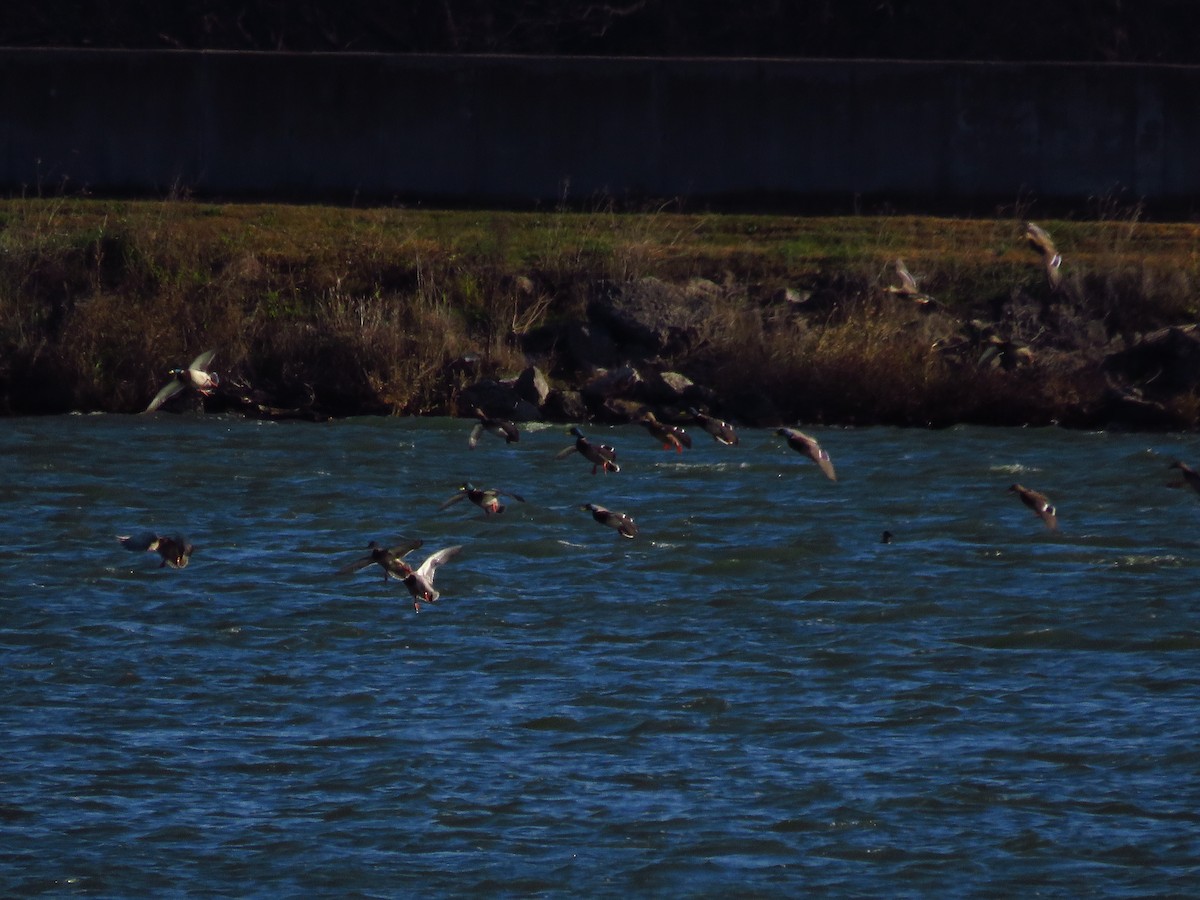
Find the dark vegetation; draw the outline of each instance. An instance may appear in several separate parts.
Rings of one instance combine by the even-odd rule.
[[[529,376],[519,398],[507,380],[524,371],[547,375],[532,412],[554,418],[627,418],[648,405],[668,420],[692,404],[753,425],[792,421],[934,425],[969,422],[1194,428],[1200,425],[1200,337],[1196,333],[1200,232],[1195,225],[1146,223],[1136,209],[1096,208],[1086,221],[1043,221],[1067,258],[1055,291],[1020,235],[1027,209],[1009,208],[993,219],[878,217],[809,218],[690,214],[662,209],[559,209],[519,213],[205,204],[183,199],[135,202],[60,197],[0,200],[0,412],[139,411],[162,383],[165,371],[215,347],[223,392],[205,403],[257,415],[468,414],[476,404],[502,415],[513,401],[529,402]],[[1197,63],[1192,0],[963,3],[959,0],[755,0],[734,4],[706,0],[525,0],[501,5],[485,0],[343,0],[337,4],[296,0],[93,0],[10,0],[0,5],[0,46],[173,49],[801,57]],[[923,305],[892,292],[895,258],[903,258],[934,302]]]
[[[507,380],[536,365],[553,393],[535,398],[533,416],[622,420],[648,405],[670,420],[693,404],[753,425],[801,421],[943,425],[959,422],[1195,427],[1200,421],[1200,345],[1193,334],[1200,274],[1200,226],[1141,222],[1134,211],[1098,222],[1043,221],[1065,256],[1061,287],[1051,291],[1038,257],[1021,238],[1023,214],[986,220],[895,217],[808,218],[616,211],[465,212],[75,199],[23,199],[0,202],[0,409],[8,413],[142,410],[167,372],[211,347],[227,393],[213,400],[259,415],[467,414],[480,403],[493,415],[511,412]],[[888,291],[900,256],[934,301],[925,305]]]
[[[1200,59],[1193,0],[1074,0],[979,3],[956,0],[644,0],[517,0],[505,4],[487,0],[338,0],[174,0],[168,4],[153,0],[6,0],[0,7],[0,45],[282,51],[330,51],[709,56],[743,56],[1197,63]]]

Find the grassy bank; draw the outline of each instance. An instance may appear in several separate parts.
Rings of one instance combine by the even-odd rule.
[[[660,363],[702,382],[730,404],[749,395],[765,398],[787,419],[918,424],[963,421],[1088,423],[1102,388],[1097,360],[1154,328],[1195,321],[1200,307],[1200,227],[1146,223],[1129,214],[1092,221],[1043,221],[1064,254],[1062,289],[1051,294],[1038,258],[1021,239],[1022,214],[985,220],[903,217],[808,218],[680,213],[670,210],[493,212],[63,199],[0,200],[0,409],[11,413],[141,410],[163,381],[163,371],[215,346],[222,375],[270,391],[284,403],[309,396],[336,413],[442,413],[453,411],[464,381],[450,364],[463,356],[478,355],[484,376],[515,376],[530,360],[555,373],[554,349],[531,359],[525,337],[539,329],[583,318],[590,284],[654,277],[677,285],[703,278],[717,286],[719,299],[687,348]],[[924,308],[885,292],[899,256],[937,302]],[[1184,426],[1197,425],[1200,403],[1192,391],[1168,400]]]

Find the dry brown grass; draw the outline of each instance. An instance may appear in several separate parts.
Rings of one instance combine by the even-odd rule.
[[[519,337],[541,325],[581,315],[580,285],[599,279],[630,280],[650,275],[679,283],[698,276],[738,287],[706,328],[702,349],[666,363],[697,372],[720,394],[763,393],[789,417],[817,420],[944,424],[966,420],[1030,421],[1054,418],[1056,405],[1086,402],[1078,371],[1009,371],[948,358],[932,348],[960,320],[992,315],[1014,296],[1047,300],[1039,262],[1020,240],[1020,220],[901,217],[809,218],[682,213],[670,207],[624,212],[606,204],[589,213],[555,209],[529,213],[207,204],[188,201],[134,202],[60,198],[0,201],[0,408],[18,412],[75,409],[138,410],[154,392],[165,369],[217,346],[223,370],[250,383],[345,410],[414,413],[451,411],[462,380],[447,374],[447,363],[467,354],[479,357],[484,374],[512,375],[526,364]],[[1064,252],[1064,297],[1116,337],[1196,318],[1200,304],[1200,227],[1147,223],[1131,216],[1121,220],[1045,223]],[[883,293],[895,257],[901,257],[942,309],[936,314],[921,313]],[[794,313],[766,301],[784,287],[813,295]]]

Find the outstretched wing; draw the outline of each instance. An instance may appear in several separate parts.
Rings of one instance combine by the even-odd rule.
[[[814,461],[829,480],[833,481],[837,481],[836,473],[829,454],[814,443],[812,448],[810,454]]]
[[[166,401],[184,389],[184,384],[173,376],[172,380],[162,387],[152,400],[144,412],[148,413],[156,410]]]
[[[455,545],[440,550],[428,557],[416,571],[417,576],[432,585],[436,571],[440,565],[457,555],[462,549],[462,545]]]
[[[156,548],[159,539],[157,535],[151,532],[147,532],[136,536],[116,536],[123,547],[131,551],[139,552],[148,551]]]
[[[895,262],[895,267],[897,274],[901,281],[900,292],[914,294],[920,293],[916,281],[907,269],[902,260],[898,259]]]
[[[565,458],[572,453],[577,451],[576,445],[572,444],[571,446],[567,447],[560,451],[554,456],[557,461]]]
[[[387,552],[390,559],[397,560],[402,559],[414,550],[422,546],[424,542],[423,539],[412,539],[403,537],[399,537],[388,543]]]
[[[349,574],[365,567],[373,562],[373,557],[368,555],[342,566],[337,570],[337,574],[342,575]]]
[[[466,498],[467,494],[466,491],[460,491],[448,499],[440,505],[439,509],[444,509]]]
[[[502,434],[505,439],[506,443],[519,442],[520,434],[518,428],[513,422],[506,420],[493,420],[493,424]]]
[[[525,502],[525,498],[520,495],[515,493],[502,490],[498,490],[495,492],[509,497],[520,502]]]
[[[481,422],[475,424],[472,429],[468,441],[469,449],[473,449],[475,448],[484,429],[483,423]]]
[[[217,351],[215,349],[211,349],[197,356],[191,363],[188,368],[192,370],[197,370],[202,371],[206,370],[211,363]]]
[[[1027,222],[1025,228],[1025,237],[1032,247],[1048,258],[1052,258],[1058,255],[1058,251],[1048,233],[1039,226],[1032,222]]]

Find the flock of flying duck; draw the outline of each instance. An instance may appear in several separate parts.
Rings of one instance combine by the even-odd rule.
[[[462,545],[452,545],[431,554],[415,569],[406,558],[423,544],[421,539],[401,538],[386,546],[373,540],[367,546],[368,553],[339,568],[337,574],[350,574],[376,563],[382,570],[385,582],[393,578],[401,581],[412,595],[415,610],[419,612],[421,603],[435,603],[441,595],[434,585],[437,569],[460,553]],[[146,411],[153,412],[168,399],[186,388],[206,396],[220,383],[217,374],[207,370],[216,352],[211,350],[199,355],[187,368],[171,369],[170,380],[157,394]],[[146,534],[117,536],[122,546],[133,552],[155,552],[162,558],[159,567],[186,568],[196,547],[181,535]],[[555,459],[564,459],[577,453],[592,465],[592,473],[620,473],[616,450],[610,445],[591,441],[577,425],[568,430],[575,441],[555,454]],[[524,503],[521,495],[497,488],[480,488],[465,482],[454,495],[440,505],[442,509],[467,499],[490,516],[504,512],[503,497]],[[814,438],[794,428],[778,428],[777,434],[785,438],[788,446],[811,459],[829,480],[838,480],[830,456]],[[680,453],[692,447],[692,438],[682,426],[660,421],[650,411],[636,419],[663,448]],[[512,420],[489,416],[477,407],[474,412],[477,419],[468,436],[468,446],[474,450],[483,434],[492,434],[508,443],[519,442],[520,430]],[[615,529],[620,536],[631,540],[640,533],[634,518],[626,513],[591,502],[580,505],[597,523]],[[688,410],[691,420],[723,445],[737,445],[740,439],[733,425],[694,408]]]
[[[435,603],[440,595],[433,584],[438,568],[462,551],[462,545],[448,546],[430,555],[415,569],[405,559],[424,542],[419,539],[400,538],[388,547],[371,540],[367,554],[337,569],[339,574],[350,574],[373,564],[381,566],[385,582],[394,577],[403,582],[413,598],[414,609],[419,612],[421,603]],[[170,378],[150,402],[145,412],[153,412],[181,391],[190,390],[208,397],[219,384],[219,375],[209,369],[217,351],[210,350],[197,356],[187,367],[169,370]],[[117,536],[123,547],[136,552],[156,552],[161,558],[160,567],[185,568],[195,547],[179,535],[162,536],[151,532],[136,536]],[[592,465],[592,474],[621,472],[614,447],[590,441],[577,425],[568,430],[576,441],[556,454],[558,460],[577,453]],[[816,439],[795,428],[781,427],[776,432],[792,449],[812,460],[830,481],[838,480],[832,460]],[[520,495],[495,488],[479,488],[465,482],[456,494],[441,505],[442,510],[465,499],[475,504],[487,515],[501,514],[505,508],[501,496],[524,502]],[[1049,286],[1055,291],[1059,287],[1062,258],[1048,234],[1033,222],[1026,223],[1024,238],[1041,256]],[[692,447],[692,437],[679,425],[659,421],[652,412],[646,412],[637,420],[664,449],[679,452]],[[489,416],[478,407],[473,411],[477,419],[470,432],[467,445],[474,450],[483,434],[492,434],[510,444],[519,441],[520,431],[513,421]],[[1044,494],[1020,484],[1012,484],[1008,489],[1051,530],[1057,529],[1057,511]],[[623,538],[634,539],[638,534],[638,525],[629,514],[588,502],[579,509],[590,512],[595,522],[615,529]],[[735,427],[692,407],[687,411],[693,422],[723,445],[735,445],[740,442]],[[901,284],[884,289],[923,305],[931,302],[899,258],[894,263]],[[1170,467],[1180,469],[1185,483],[1200,494],[1200,472],[1177,460]],[[885,530],[881,541],[889,544],[894,536]]]
[[[448,546],[431,554],[416,568],[406,560],[409,555],[424,544],[421,539],[399,538],[386,546],[373,540],[367,545],[367,553],[338,568],[337,574],[348,575],[374,564],[381,568],[385,583],[393,578],[401,581],[411,594],[416,612],[422,603],[435,603],[441,595],[434,585],[437,569],[460,553],[463,545]],[[182,536],[147,533],[137,536],[118,536],[121,545],[134,552],[156,552],[161,558],[160,567],[185,568],[195,547]],[[577,425],[568,430],[575,441],[555,454],[559,461],[577,453],[592,466],[592,474],[621,472],[614,447],[591,441]],[[440,506],[442,510],[467,499],[489,516],[503,513],[506,508],[502,498],[525,502],[521,495],[494,487],[480,488],[468,482]],[[792,449],[810,459],[828,480],[838,481],[832,459],[815,438],[795,428],[781,427],[775,431]],[[692,438],[682,426],[660,421],[648,411],[636,420],[665,450],[680,453],[692,447]],[[483,434],[493,434],[508,443],[520,441],[520,429],[510,420],[489,416],[477,407],[474,412],[477,419],[468,436],[468,446],[474,450]],[[631,515],[591,502],[580,505],[597,523],[615,529],[622,538],[634,539],[640,531]],[[1008,488],[1052,530],[1057,528],[1057,511],[1045,495],[1018,483]],[[739,444],[737,430],[729,423],[693,408],[687,410],[693,422],[723,445]],[[1180,461],[1171,465],[1181,470],[1186,482],[1200,493],[1200,474]],[[189,370],[172,370],[172,377],[180,380],[181,371],[187,379]],[[208,364],[214,354],[210,351],[197,358]],[[892,533],[884,531],[882,542],[892,542]],[[202,390],[193,380],[187,386]]]

